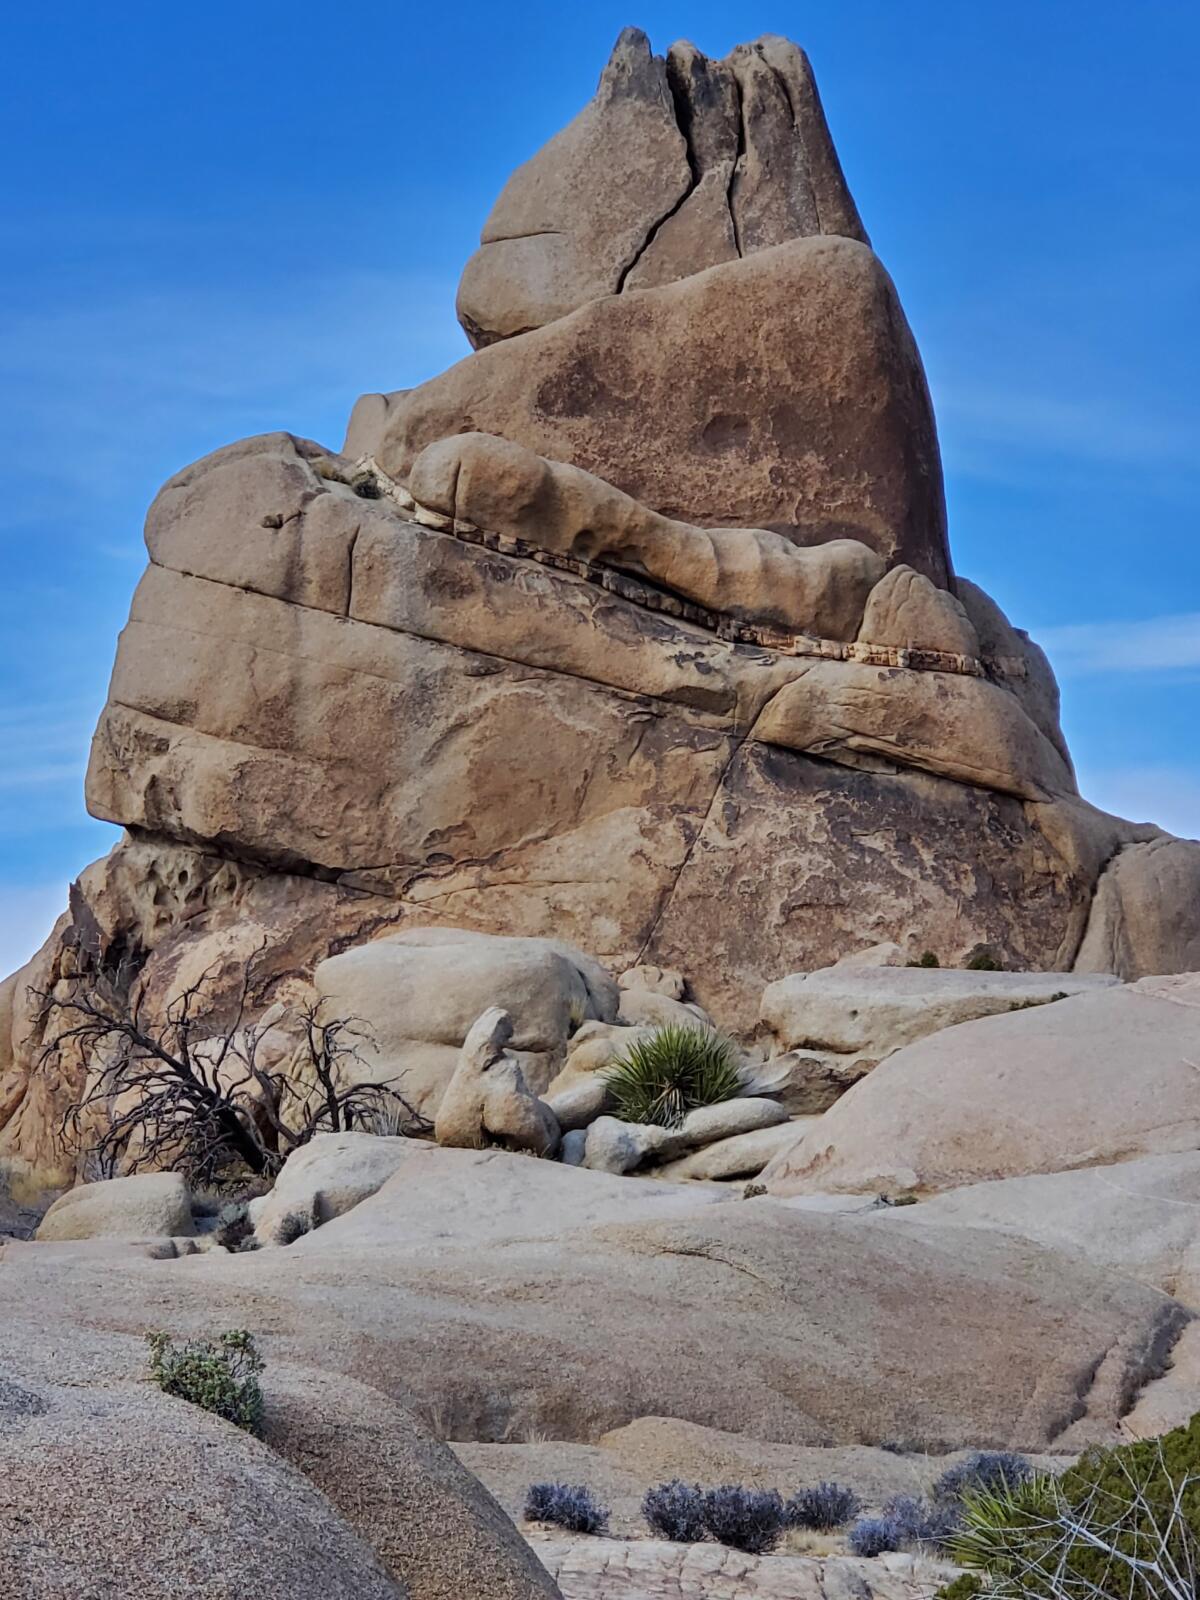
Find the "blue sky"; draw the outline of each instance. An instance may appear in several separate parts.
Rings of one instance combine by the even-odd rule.
[[[85,752],[142,558],[143,511],[163,478],[214,446],[278,426],[338,445],[356,394],[417,383],[466,353],[452,310],[457,277],[504,176],[584,103],[620,26],[636,22],[660,50],[681,36],[714,54],[767,30],[796,37],[811,54],[842,160],[876,247],[896,280],[925,357],[941,426],[956,563],[1049,647],[1062,681],[1067,728],[1087,796],[1125,814],[1200,835],[1200,95],[1200,8],[1192,1],[810,0],[809,5],[714,3],[447,5],[206,0],[204,7],[70,1],[5,10],[7,93],[0,107],[5,203],[0,214],[0,404],[8,467],[0,514],[4,559],[0,669],[0,971],[25,958],[49,928],[71,877],[117,837],[82,808]]]

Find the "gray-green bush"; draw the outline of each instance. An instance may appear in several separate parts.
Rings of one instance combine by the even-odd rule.
[[[167,1333],[158,1331],[148,1334],[151,1379],[167,1394],[186,1400],[255,1435],[262,1430],[263,1396],[258,1379],[265,1367],[252,1335],[244,1330],[229,1330],[212,1339],[193,1340],[177,1347]]]

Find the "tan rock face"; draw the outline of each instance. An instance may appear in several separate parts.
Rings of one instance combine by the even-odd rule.
[[[594,102],[506,188],[463,286],[479,339],[511,334],[416,390],[361,401],[342,457],[283,432],[242,441],[196,463],[167,483],[146,520],[151,564],[136,592],[89,763],[88,806],[131,832],[110,858],[87,871],[43,953],[0,988],[0,1153],[26,1158],[48,1184],[75,1170],[57,1131],[89,1064],[54,1052],[34,992],[63,980],[79,946],[138,955],[138,995],[153,1013],[210,965],[227,1000],[249,956],[264,943],[265,1004],[311,997],[316,966],[378,936],[430,926],[567,942],[610,966],[663,965],[689,973],[693,1000],[722,1028],[751,1031],[765,983],[881,941],[956,962],[984,943],[1012,968],[1175,969],[1199,961],[1191,849],[1090,810],[1077,797],[1047,661],[982,592],[951,575],[936,428],[920,360],[890,278],[870,250],[836,160],[806,59],[786,41],[766,37],[716,63],[679,44],[662,61],[632,32],[621,39]],[[462,1034],[405,1038],[405,1088],[432,1111],[452,1074]],[[539,1091],[561,1064],[560,1044],[514,1050],[527,1085]],[[627,1017],[663,1016],[675,997],[626,1001]],[[822,1066],[804,1104],[834,1086]]]
[[[530,335],[481,351],[420,387],[363,409],[352,421],[345,452],[373,454],[390,476],[406,482],[418,452],[437,440],[469,430],[497,434],[549,458],[582,467],[669,518],[706,527],[766,527],[806,546],[846,537],[868,544],[890,564],[903,561],[945,587],[949,574],[941,468],[930,401],[918,353],[890,279],[868,247],[850,239],[823,236],[799,239],[644,293],[600,299]]]
[[[414,462],[408,486],[420,506],[561,555],[646,576],[662,587],[725,616],[836,640],[854,639],[868,602],[884,574],[883,558],[861,541],[840,538],[811,549],[799,549],[789,540],[763,529],[704,529],[662,517],[588,472],[549,460],[489,434],[468,433],[441,440],[423,450]],[[928,585],[952,609],[958,602]]]
[[[840,964],[826,970],[788,975],[768,986],[763,995],[760,1018],[780,1051],[812,1049],[847,1054],[865,1054],[879,1059],[915,1041],[958,1023],[1060,1001],[1074,994],[1095,993],[1118,984],[1117,978],[1101,975],[940,970],[900,967],[865,969]]]
[[[709,60],[686,41],[673,45],[665,59],[652,55],[645,34],[627,28],[618,40],[594,98],[574,120],[510,177],[483,229],[480,249],[468,262],[458,291],[458,318],[476,348],[544,325],[597,298],[664,284],[790,239],[823,233],[867,240],[831,141],[809,63],[798,47],[773,35],[739,47],[724,61]]]
[[[943,1190],[962,1185],[1194,1150],[1200,1140],[1200,1007],[1122,986],[951,1027],[899,1050],[849,1091],[794,1146],[773,1159],[763,1178],[773,1192]]]
[[[1078,962],[1082,970],[1114,970],[1132,978],[1181,970],[1200,970],[1200,842],[1162,837],[1151,841],[1126,845],[1107,866],[1099,882]]]

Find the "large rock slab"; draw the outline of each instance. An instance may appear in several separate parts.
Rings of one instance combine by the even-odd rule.
[[[450,922],[487,932],[564,938],[620,968],[643,956],[694,972],[698,998],[725,1027],[752,1027],[763,983],[782,972],[822,964],[871,938],[900,938],[952,960],[984,941],[1015,966],[1063,966],[1081,938],[1094,877],[1129,830],[1105,818],[1083,852],[1070,814],[1049,803],[1027,811],[982,784],[1065,783],[1060,759],[1005,688],[953,674],[800,659],[731,642],[572,575],[408,522],[391,499],[362,499],[329,473],[339,468],[308,442],[271,434],[219,452],[173,479],[150,512],[147,536],[157,557],[138,589],[91,760],[88,790],[91,809],[151,837],[204,851],[215,840],[226,877],[258,876],[245,950],[266,936],[279,967],[309,975],[313,960],[355,941],[355,929]],[[105,920],[144,949],[211,915],[209,890],[172,883],[150,895],[120,873],[126,905]],[[1002,709],[1015,736],[983,761],[968,756],[980,708],[959,701],[971,691]],[[444,1085],[459,1038],[409,1057],[410,1081]],[[856,746],[877,739],[903,771],[863,771],[882,757]],[[890,703],[906,705],[904,739],[886,737]],[[925,779],[919,767],[970,774],[973,784]],[[870,694],[838,688],[866,673]],[[820,918],[799,914],[800,901],[823,906]]]
[[[808,59],[793,43],[771,35],[738,48],[723,61],[710,60],[685,41],[672,46],[665,58],[652,55],[646,35],[631,27],[622,31],[593,98],[574,120],[510,176],[482,230],[481,248],[466,265],[458,293],[458,316],[473,346],[483,346],[545,325],[595,298],[657,286],[789,239],[825,232],[866,240],[829,134]]]
[[[898,967],[860,968],[840,964],[810,973],[794,973],[766,987],[759,1014],[778,1051],[809,1050],[873,1056],[876,1060],[941,1029],[984,1016],[1007,1013],[1118,985],[1120,980],[1110,975],[981,971]]]
[[[348,1211],[377,1191],[406,1158],[406,1140],[399,1137],[379,1137],[366,1132],[319,1133],[288,1156],[269,1193],[250,1204],[256,1237],[263,1243],[278,1243],[288,1219],[297,1215],[307,1227],[317,1227]]]
[[[1136,983],[947,1028],[897,1052],[851,1089],[793,1148],[778,1155],[766,1169],[764,1180],[775,1193],[932,1191],[1036,1173],[1051,1173],[1197,1149],[1200,1144],[1200,1008],[1192,1002],[1200,977],[1193,976],[1168,998]]]
[[[413,1413],[389,1400],[378,1388],[309,1366],[274,1365],[265,1380],[268,1394],[266,1441],[314,1482],[414,1600],[460,1600],[476,1595],[494,1600],[561,1600],[558,1588],[490,1492]]]
[[[141,1336],[150,1300],[158,1322],[182,1334],[229,1326],[261,1328],[269,1363],[295,1363],[369,1384],[393,1400],[427,1407],[450,1438],[492,1440],[539,1434],[585,1441],[644,1415],[662,1414],[782,1442],[916,1443],[931,1450],[977,1445],[1067,1449],[1090,1438],[1111,1438],[1138,1388],[1160,1370],[1187,1313],[1157,1291],[1025,1240],[962,1227],[899,1228],[869,1216],[830,1216],[794,1210],[771,1200],[712,1200],[709,1191],[616,1178],[497,1152],[472,1153],[421,1146],[376,1195],[284,1250],[232,1256],[214,1252],[178,1261],[54,1259],[36,1245],[7,1246],[0,1281],[0,1322],[18,1305],[26,1317]]]
[[[921,362],[891,281],[868,247],[849,239],[823,236],[796,240],[637,295],[600,299],[524,337],[484,349],[414,390],[359,403],[346,440],[346,455],[372,454],[391,477],[405,482],[421,449],[449,435],[474,430],[501,436],[549,458],[580,466],[664,515],[692,525],[771,528],[804,545],[849,537],[871,546],[891,565],[902,561],[944,587],[949,579],[942,478],[934,422]]]
[[[1200,1152],[1189,1151],[1174,1155],[1156,1156],[1071,1171],[1032,1175],[967,1186],[932,1197],[917,1207],[894,1208],[883,1214],[901,1224],[907,1220],[1013,1232],[1161,1288],[1193,1308],[1200,1309],[1200,1233],[1195,1222],[1200,1203]]]

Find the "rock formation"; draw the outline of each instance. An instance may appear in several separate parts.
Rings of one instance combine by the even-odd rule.
[[[786,41],[767,37],[713,62],[683,43],[659,59],[633,30],[620,38],[594,101],[507,184],[463,277],[458,309],[477,351],[415,390],[360,400],[341,453],[282,432],[240,441],[187,468],[163,487],[146,520],[149,565],[134,596],[88,767],[88,807],[128,830],[115,852],[83,873],[45,949],[0,989],[0,1154],[49,1171],[69,1165],[57,1129],[88,1063],[48,1057],[44,995],[86,959],[131,962],[147,1016],[206,969],[226,994],[261,946],[265,1003],[309,997],[382,958],[371,941],[441,927],[558,943],[549,1031],[534,1029],[534,991],[479,994],[464,1024],[440,1030],[433,1001],[387,1025],[422,1053],[422,1095],[435,1110],[472,1017],[494,1002],[513,1012],[523,1072],[538,1093],[561,1064],[570,994],[583,1009],[569,1027],[611,1025],[615,1009],[564,949],[587,950],[615,972],[641,963],[688,973],[696,1002],[724,1029],[752,1031],[764,984],[883,939],[954,962],[982,943],[1014,968],[1116,972],[1126,978],[1200,965],[1200,847],[1096,812],[1078,797],[1046,657],[950,564],[936,427],[918,352],[892,282],[871,248],[837,160],[806,58]]]

